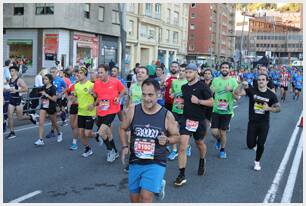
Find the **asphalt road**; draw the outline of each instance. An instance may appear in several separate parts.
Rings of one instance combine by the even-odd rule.
[[[57,143],[55,138],[47,139],[45,147],[35,147],[34,143],[38,135],[38,129],[31,124],[16,128],[17,138],[10,140],[4,140],[3,149],[3,202],[9,202],[32,192],[39,191],[37,195],[22,201],[26,203],[115,203],[129,203],[129,197],[127,185],[127,175],[123,171],[123,167],[119,158],[113,163],[106,163],[106,148],[98,146],[94,140],[90,141],[93,147],[94,155],[88,158],[81,157],[84,148],[80,147],[76,152],[68,150],[71,140],[71,131],[69,126],[63,127],[64,137],[63,142]],[[218,153],[214,148],[214,141],[210,134],[206,141],[208,149],[207,158],[207,168],[205,176],[197,176],[198,152],[192,139],[192,155],[188,160],[186,171],[187,184],[180,188],[175,188],[172,183],[178,174],[177,160],[169,162],[165,177],[167,181],[166,196],[162,203],[262,203],[271,185],[280,165],[297,122],[302,110],[302,98],[297,102],[290,99],[285,103],[281,105],[281,113],[271,115],[270,129],[261,163],[262,169],[259,173],[252,169],[256,151],[246,149],[246,133],[248,114],[248,97],[243,97],[237,104],[234,117],[231,122],[231,130],[228,135],[227,153],[229,159],[223,160],[217,158]],[[297,138],[275,196],[275,202],[280,202],[285,188],[302,129],[299,129]],[[303,163],[301,158],[291,202],[296,203],[303,203]],[[117,117],[113,128],[114,136],[118,148],[120,148],[117,129],[119,122]],[[46,132],[51,126],[47,126]]]

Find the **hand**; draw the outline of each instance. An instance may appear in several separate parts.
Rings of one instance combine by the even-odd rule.
[[[160,145],[166,145],[168,141],[169,141],[167,135],[166,137],[164,133],[162,133],[159,137],[158,135],[158,140]]]
[[[243,81],[242,84],[242,86],[245,87],[243,88],[248,87],[248,82],[247,81]]]
[[[88,106],[88,110],[93,110],[94,109],[94,105],[92,104]]]
[[[191,100],[192,103],[197,104],[199,103],[199,100],[196,96],[192,95]]]
[[[45,91],[41,91],[40,93],[42,96],[46,96],[46,92]]]
[[[128,149],[129,148],[125,147],[121,150],[121,160],[123,165],[125,165],[125,161],[126,157],[128,154]]]
[[[116,105],[119,104],[120,100],[119,102],[119,97],[115,97],[117,98],[114,98],[114,102]]]
[[[263,110],[266,111],[270,111],[271,108],[270,108],[266,102],[265,102],[263,106]]]
[[[225,91],[232,92],[232,87],[230,85],[226,85],[225,90]]]

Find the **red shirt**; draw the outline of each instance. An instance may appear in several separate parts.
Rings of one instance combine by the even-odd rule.
[[[70,84],[70,85],[66,91],[68,96],[74,96],[75,86],[75,84]],[[76,102],[72,102],[72,104],[79,104]]]
[[[173,104],[173,98],[170,97],[170,91],[173,79],[177,79],[176,77],[172,76],[171,76],[166,80],[165,95],[165,103],[168,104]]]
[[[114,100],[119,97],[119,94],[124,90],[124,86],[119,80],[115,78],[109,77],[109,80],[106,82],[101,81],[103,80],[98,79],[95,81],[94,86],[94,92],[97,96],[98,102],[97,108],[97,112],[98,116],[105,116],[111,114],[115,114],[119,112],[120,110],[120,101],[117,105]]]

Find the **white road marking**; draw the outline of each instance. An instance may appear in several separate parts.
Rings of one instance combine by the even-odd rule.
[[[8,203],[19,203],[27,199],[32,198],[32,197],[37,195],[43,192],[40,190],[36,190],[38,191],[35,191],[31,193],[25,195],[11,201]]]
[[[299,130],[299,127],[297,127],[299,124],[300,118],[302,117],[303,111],[298,119],[298,120],[294,130],[290,138],[290,140],[285,153],[282,160],[280,165],[274,178],[269,190],[268,191],[263,202],[264,203],[273,203],[275,199],[276,193],[277,193],[280,182],[284,173],[292,150]]]
[[[287,182],[285,188],[282,199],[281,198],[281,203],[290,203],[291,201],[292,196],[296,180],[298,171],[300,165],[300,161],[302,156],[303,146],[303,133],[302,131],[300,138],[298,146],[297,145],[297,150],[295,154],[291,168]]]
[[[36,125],[34,126],[25,127],[18,129],[14,129],[15,132],[27,130],[35,128],[38,128],[40,126]],[[51,122],[47,123],[45,123],[45,126],[47,126],[51,125]],[[5,134],[9,134],[9,130],[8,132],[3,133],[5,136]],[[63,121],[61,121],[56,122],[59,123]],[[66,126],[68,125],[63,125]]]

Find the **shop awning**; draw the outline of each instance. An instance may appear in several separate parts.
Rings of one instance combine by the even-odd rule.
[[[13,39],[11,39],[7,41],[7,44],[10,45],[18,44],[31,45],[33,44],[33,41],[31,40],[27,40],[17,39],[19,40]]]

